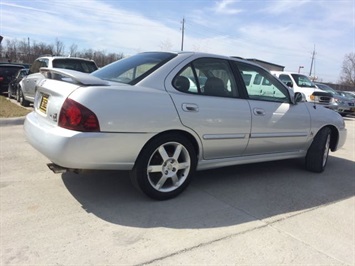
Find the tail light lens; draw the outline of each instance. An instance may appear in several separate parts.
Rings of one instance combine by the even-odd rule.
[[[84,106],[75,101],[70,99],[66,99],[64,103],[60,112],[58,125],[61,127],[77,131],[86,132],[99,132],[100,128],[98,120],[95,114],[90,110]]]

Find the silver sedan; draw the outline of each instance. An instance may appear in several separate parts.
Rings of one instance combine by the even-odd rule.
[[[90,170],[130,170],[133,184],[151,198],[162,200],[177,196],[188,186],[195,171],[233,165],[294,158],[305,158],[305,168],[314,172],[322,172],[327,164],[329,150],[336,151],[345,143],[346,131],[343,119],[338,113],[303,101],[301,94],[295,94],[279,80],[260,66],[240,59],[202,53],[186,52],[175,53],[161,52],[146,52],[117,61],[91,74],[61,69],[41,69],[45,78],[38,84],[34,105],[34,111],[26,117],[24,128],[29,143],[43,154],[51,161],[50,168],[56,172]]]

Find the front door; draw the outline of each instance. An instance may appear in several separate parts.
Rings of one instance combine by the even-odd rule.
[[[178,112],[182,124],[194,130],[201,140],[203,148],[203,159],[216,159],[240,156],[246,149],[249,139],[251,127],[251,119],[250,108],[247,100],[239,98],[239,94],[234,77],[227,60],[212,58],[201,58],[194,61],[180,71],[172,80],[167,79],[166,85]]]
[[[310,115],[307,108],[304,103],[296,104],[291,103],[288,89],[278,80],[264,69],[252,65],[241,63],[236,63],[241,74],[242,78],[247,77],[252,77],[244,81],[249,100],[248,101],[251,109],[252,125],[250,139],[249,143],[244,155],[254,155],[272,153],[297,152],[305,149],[307,142],[310,137],[310,130],[311,124],[310,119]],[[257,85],[258,90],[254,89]]]

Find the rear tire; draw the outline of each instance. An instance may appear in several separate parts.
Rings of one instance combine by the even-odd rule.
[[[197,160],[196,153],[192,145],[186,138],[176,134],[170,134],[157,137],[148,143],[143,149],[139,156],[131,173],[131,180],[134,185],[149,197],[159,200],[165,200],[173,198],[180,194],[189,184],[196,168]]]
[[[330,128],[326,127],[325,127],[318,132],[313,141],[309,149],[308,150],[305,160],[306,169],[310,171],[319,173],[323,172],[327,163],[329,154],[330,144],[331,132]]]
[[[16,90],[16,101],[19,102],[20,102],[20,90],[18,87]]]
[[[22,89],[19,89],[19,97],[20,101],[19,101],[22,106],[27,107],[29,106],[29,102],[25,99],[23,94]]]
[[[10,100],[12,95],[11,94],[10,84],[8,87],[8,97]]]

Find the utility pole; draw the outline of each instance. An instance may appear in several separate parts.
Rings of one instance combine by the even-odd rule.
[[[182,24],[182,29],[181,27],[182,32],[182,36],[181,47],[181,51],[183,51],[184,41],[184,36],[185,24],[185,20],[183,17]]]
[[[30,62],[30,39],[28,36],[28,60],[27,58],[29,64]]]
[[[315,46],[314,44],[314,49],[312,53],[312,57],[310,70],[309,75],[311,78],[312,74],[313,64],[315,60],[315,54],[316,54],[315,50]]]

